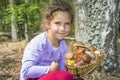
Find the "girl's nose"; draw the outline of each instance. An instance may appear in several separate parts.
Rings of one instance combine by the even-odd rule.
[[[61,31],[64,31],[65,29],[65,25],[62,25],[60,28]]]

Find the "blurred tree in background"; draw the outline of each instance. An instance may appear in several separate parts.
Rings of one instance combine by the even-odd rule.
[[[35,33],[36,32],[40,31],[40,25],[42,18],[42,13],[44,5],[48,3],[50,1],[46,0],[0,0],[0,34],[2,35],[7,34],[5,35],[10,35],[14,34],[14,36],[10,36],[12,37],[17,36],[15,37],[18,39],[12,38],[12,41],[16,41],[21,40],[25,38],[29,39],[27,38],[29,38],[28,35],[31,36],[31,34]],[[13,30],[15,27],[15,31],[14,29],[13,32],[12,33],[12,28]],[[14,27],[14,28],[12,27],[13,25]],[[16,35],[15,33],[16,31]]]
[[[17,41],[25,39],[28,40],[32,37],[39,33],[41,30],[40,26],[42,21],[42,14],[45,8],[43,7],[47,4],[52,1],[54,0],[0,0],[0,35],[3,35],[11,37],[10,39],[13,41]],[[64,0],[66,1],[70,1],[71,4],[74,1],[70,0]]]

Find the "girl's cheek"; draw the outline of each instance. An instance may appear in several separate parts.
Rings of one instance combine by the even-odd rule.
[[[71,30],[71,28],[67,28],[67,32],[70,32]]]

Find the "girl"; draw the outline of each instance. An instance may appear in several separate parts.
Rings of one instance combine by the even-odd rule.
[[[25,49],[22,61],[22,67],[20,75],[20,80],[73,80],[73,75],[66,71],[66,69],[64,65],[65,60],[65,56],[68,49],[67,50],[67,46],[64,40],[63,40],[65,36],[66,36],[70,33],[72,22],[73,24],[73,13],[72,8],[67,2],[60,0],[56,0],[51,4],[50,4],[46,10],[44,23],[47,29],[46,31],[38,35],[31,40],[27,45]]]

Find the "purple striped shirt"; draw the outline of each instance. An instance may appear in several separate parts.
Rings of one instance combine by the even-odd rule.
[[[51,62],[55,60],[56,61],[58,62],[60,66],[60,70],[66,70],[64,65],[65,59],[65,55],[68,49],[67,50],[67,46],[64,40],[61,40],[60,42],[60,46],[58,47],[54,47],[50,42],[46,34],[46,32],[44,32],[40,34],[33,38],[27,45],[25,49],[22,61],[22,66],[20,76],[20,80],[27,80],[27,78],[36,78],[40,77],[45,74],[47,74],[50,68]]]

